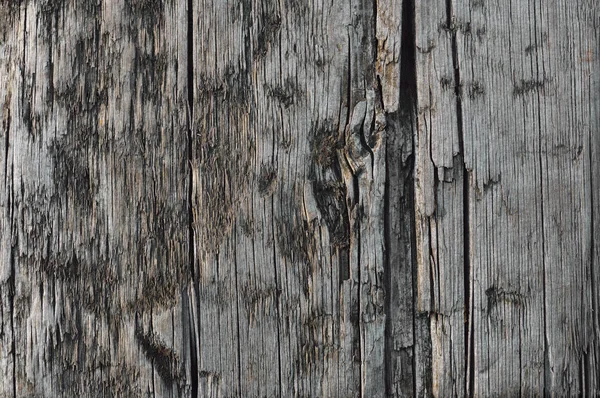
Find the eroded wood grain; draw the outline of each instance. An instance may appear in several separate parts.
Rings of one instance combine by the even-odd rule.
[[[194,239],[197,250],[195,292],[198,315],[198,365],[201,370],[221,377],[199,379],[198,392],[206,395],[293,396],[385,396],[385,262],[384,258],[385,118],[381,87],[376,82],[375,14],[370,2],[262,2],[198,2],[193,9],[193,72],[194,84],[193,121]],[[381,60],[387,101],[394,107],[394,88],[399,78],[399,15],[392,2],[383,16],[389,25],[379,31],[380,39],[390,38]]]
[[[2,2],[2,96],[3,121],[2,142],[2,336],[2,393],[7,396],[173,396],[188,388],[181,365],[182,338],[180,292],[187,272],[187,160],[178,154],[186,145],[185,93],[186,69],[179,70],[181,23],[186,11],[173,2],[131,2],[59,1]]]
[[[507,4],[480,0],[312,1],[0,0],[0,385],[0,396],[66,396],[244,397],[309,396],[345,397],[598,395],[599,391],[598,245],[600,121],[598,38],[599,7],[593,0],[520,0]]]
[[[416,17],[416,32],[419,108],[420,113],[417,140],[417,204],[418,303],[431,315],[433,394],[438,396],[470,394],[484,396],[494,393],[525,396],[597,394],[597,287],[596,213],[598,126],[598,5],[590,1],[582,3],[523,1],[505,4],[482,1],[425,2]],[[452,321],[453,308],[464,317],[464,324]]]

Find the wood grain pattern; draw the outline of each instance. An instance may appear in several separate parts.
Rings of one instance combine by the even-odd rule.
[[[0,0],[0,397],[142,396],[163,397],[231,397],[594,396],[600,393],[599,362],[600,343],[598,248],[600,117],[599,5],[594,0],[517,0],[508,3],[479,0],[210,1],[206,0]]]
[[[3,19],[2,95],[3,122],[2,157],[2,304],[2,377],[0,392],[6,396],[138,396],[143,395],[178,396],[187,383],[181,372],[181,326],[180,293],[187,269],[187,160],[179,155],[180,148],[186,148],[187,132],[185,115],[186,69],[178,70],[181,49],[173,38],[186,36],[179,21],[185,22],[185,12],[174,3],[130,1],[120,2],[36,1],[2,3],[10,9]]]
[[[416,17],[416,33],[419,107],[421,114],[417,138],[417,204],[418,299],[431,318],[433,394],[439,396],[471,394],[482,397],[496,392],[512,396],[598,394],[597,367],[596,260],[595,192],[598,186],[595,159],[598,143],[598,71],[597,42],[598,5],[591,3],[521,1],[510,5],[481,1],[424,2]],[[452,322],[452,311],[439,317],[436,311],[455,309],[465,318],[465,325]]]
[[[193,26],[194,125],[193,130],[194,221],[197,277],[194,290],[198,314],[198,367],[220,378],[200,378],[198,391],[207,396],[355,396],[363,394],[384,395],[384,233],[383,222],[385,173],[381,93],[375,82],[372,5],[366,2],[296,2],[282,3],[268,2],[208,2],[195,4]]]

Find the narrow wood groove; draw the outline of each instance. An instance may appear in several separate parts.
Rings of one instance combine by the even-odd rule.
[[[535,90],[535,94],[537,110],[537,132],[538,156],[539,178],[540,216],[541,244],[542,282],[543,323],[544,343],[544,395],[552,395],[553,391],[553,384],[551,376],[552,372],[549,355],[550,344],[548,334],[548,303],[546,270],[546,236],[545,219],[544,196],[545,183],[544,182],[544,170],[542,140],[544,133],[542,126],[542,104],[541,95],[539,90]],[[533,24],[534,32],[538,32],[538,26],[537,9],[533,1]],[[538,77],[540,73],[539,56],[537,51],[534,60],[535,72]],[[534,45],[537,49],[539,46],[537,34],[534,34]],[[541,84],[533,83],[534,88],[542,86]],[[539,51],[543,51],[542,47]]]
[[[592,351],[600,345],[598,341],[600,329],[598,322],[599,318],[598,309],[598,293],[596,283],[596,273],[595,269],[596,263],[596,249],[597,251],[595,229],[597,229],[595,200],[597,200],[597,195],[593,194],[598,187],[595,181],[596,174],[593,165],[597,164],[597,158],[594,162],[594,152],[596,148],[593,141],[595,132],[590,129],[588,136],[588,157],[590,177],[589,181],[590,185],[590,276],[591,303],[592,317],[592,329],[594,333],[594,341],[591,342],[583,356],[583,360],[585,383],[582,387],[585,396],[592,396],[596,392],[593,388],[591,376],[594,370],[590,370],[590,357],[598,355]],[[596,375],[596,384],[598,383]],[[593,102],[589,101],[590,105]]]
[[[11,120],[10,108],[7,106],[5,110],[6,116],[3,122],[4,126],[5,140],[5,152],[4,173],[5,179],[4,177],[4,182],[5,190],[8,186],[8,164],[10,136]]]
[[[417,334],[416,319],[417,315],[415,298],[417,294],[417,245],[416,236],[417,228],[416,224],[415,179],[414,175],[416,171],[416,142],[415,137],[417,130],[417,125],[416,111],[418,107],[416,44],[415,0],[403,0],[402,7],[401,56],[400,81],[400,88],[406,90],[407,95],[402,95],[401,112],[409,127],[410,141],[410,157],[406,160],[407,174],[407,179],[405,183],[407,200],[406,210],[409,214],[409,226],[408,231],[409,251],[407,258],[412,275],[409,282],[412,301],[410,307],[413,311],[411,324],[413,339],[410,351],[412,355],[411,366],[412,373],[410,378],[412,382],[412,396],[417,397],[417,377],[418,377],[416,348],[415,339]]]
[[[446,0],[447,26],[451,33],[452,59],[454,70],[454,93],[456,100],[456,117],[458,137],[458,142],[462,166],[462,212],[463,222],[462,229],[463,251],[463,277],[464,289],[463,293],[464,313],[464,359],[465,363],[464,392],[465,396],[473,396],[474,374],[474,346],[473,341],[474,335],[472,326],[471,307],[471,259],[470,236],[470,173],[466,166],[465,139],[463,117],[462,93],[463,83],[461,79],[459,57],[457,43],[457,34],[469,29],[461,23],[455,21],[453,6],[453,0]]]
[[[14,246],[17,246],[16,243],[10,248],[10,266],[11,272],[9,289],[9,307],[11,315],[10,320],[10,327],[12,340],[11,345],[12,355],[13,359],[12,366],[12,378],[13,398],[17,398],[17,385],[16,362],[17,361],[15,337],[15,321],[14,319],[16,315],[14,311],[14,304],[16,292],[16,274]],[[11,223],[11,236],[12,234],[12,221]],[[12,185],[11,190],[12,192]]]
[[[411,349],[412,353],[412,359],[411,363],[412,369],[412,396],[416,398],[418,390],[417,382],[418,378],[416,339],[417,333],[417,317],[418,315],[416,298],[417,294],[417,240],[416,212],[414,210],[416,207],[416,203],[414,187],[414,175],[416,168],[416,161],[415,157],[416,149],[416,144],[413,133],[412,148],[413,155],[411,157],[412,168],[410,172],[411,179],[410,180],[409,200],[411,212],[410,217],[410,245],[411,249],[410,258],[410,265],[412,273],[411,284],[411,290],[413,301],[411,307],[413,314],[412,318],[413,344]],[[417,131],[417,120],[415,113],[418,93],[415,86],[414,99],[414,109],[411,110],[411,131]],[[416,79],[413,81],[416,86]]]
[[[392,329],[391,296],[392,287],[391,274],[391,268],[389,251],[391,250],[392,244],[389,215],[390,211],[390,178],[389,163],[387,160],[385,169],[386,177],[384,199],[384,221],[385,269],[384,285],[385,293],[384,312],[386,315],[385,330],[384,334],[385,338],[384,365],[385,381],[385,390],[387,396],[393,396],[393,373],[392,352],[393,346],[392,337],[393,333]],[[391,155],[386,144],[386,161]]]
[[[235,322],[236,332],[238,337],[238,341],[236,349],[236,354],[237,368],[238,376],[236,382],[237,382],[237,386],[241,394],[242,383],[241,385],[241,346],[239,342],[239,337],[241,332],[240,323],[240,298],[238,294],[235,301],[236,309],[236,324]],[[238,262],[237,253],[234,253],[234,259],[235,279],[234,277],[236,291],[240,291],[239,282],[238,269]]]
[[[596,283],[595,260],[596,253],[595,230],[596,226],[595,219],[595,210],[594,201],[595,197],[594,192],[595,187],[594,180],[594,164],[593,153],[595,148],[592,140],[593,138],[594,132],[590,131],[588,136],[590,175],[590,232],[590,269],[592,301],[591,304],[593,317],[592,322],[592,329],[597,334],[600,330],[598,323],[599,315],[597,311],[598,300]],[[589,364],[589,359],[590,353],[588,352],[585,356],[585,376],[587,382],[585,386],[586,390],[586,394],[592,394],[591,387]],[[598,346],[598,342],[596,341],[591,344],[592,348]]]
[[[187,111],[188,135],[187,139],[188,143],[187,153],[188,161],[188,210],[187,214],[188,220],[188,259],[190,266],[190,272],[192,288],[191,290],[196,297],[196,303],[199,302],[198,290],[199,288],[197,270],[195,247],[194,216],[194,180],[193,176],[195,163],[194,158],[194,96],[194,44],[193,27],[194,15],[193,0],[187,0],[187,38],[186,43],[187,63],[186,68],[187,76]],[[193,311],[190,311],[188,330],[190,331],[190,377],[191,393],[193,398],[198,398],[199,369],[198,364],[198,343],[196,339],[198,335],[193,317]]]
[[[11,336],[12,340],[11,344],[12,358],[12,384],[13,398],[18,397],[17,388],[17,368],[16,364],[17,360],[15,329],[15,316],[14,306],[16,291],[16,266],[15,261],[16,249],[18,246],[18,235],[14,237],[15,230],[14,226],[15,214],[14,186],[15,182],[14,169],[14,163],[11,163],[10,172],[10,179],[8,179],[8,163],[9,147],[10,143],[9,136],[11,117],[9,108],[8,121],[6,130],[5,149],[5,189],[7,193],[7,204],[9,219],[9,229],[8,233],[9,237],[9,261],[10,265],[9,294],[10,324]],[[23,46],[21,74],[21,84],[25,85],[25,53],[26,31],[27,23],[23,23]],[[24,90],[22,90],[21,104],[25,105],[25,97]],[[24,20],[27,21],[27,6],[25,3],[24,10]]]
[[[282,396],[282,368],[281,345],[281,313],[280,309],[281,305],[281,291],[280,278],[277,271],[277,258],[275,244],[272,248],[273,258],[273,267],[275,286],[275,296],[276,302],[275,307],[277,323],[277,355],[278,364],[277,368],[278,374],[278,390],[279,396]],[[274,223],[272,223],[271,227],[273,234],[272,238],[274,243],[276,241],[275,232],[276,228]],[[271,196],[270,200],[272,213],[275,214],[275,208],[274,203],[275,199]],[[239,325],[238,327],[238,336],[239,334]],[[238,316],[238,324],[239,322],[239,314]]]

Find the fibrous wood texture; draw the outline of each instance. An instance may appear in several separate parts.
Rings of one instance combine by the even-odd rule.
[[[312,1],[240,0],[0,0],[0,294],[0,396],[310,397],[595,395],[599,393],[598,247],[600,125],[599,5],[595,1],[375,0]]]
[[[140,396],[149,393],[159,396],[180,396],[185,367],[181,360],[185,327],[180,303],[189,271],[188,248],[188,169],[186,156],[180,156],[187,144],[186,100],[186,8],[173,3],[136,1],[112,2],[54,1],[1,2],[0,94],[3,117],[1,160],[1,297],[0,396]]]
[[[363,394],[384,395],[385,312],[384,261],[385,121],[382,92],[376,81],[373,4],[366,2],[221,2],[194,2],[192,26],[193,86],[192,162],[195,248],[193,296],[197,335],[194,343],[200,375],[197,392],[203,396],[353,396]],[[399,70],[399,17],[391,3],[381,26],[382,37],[390,36],[390,43],[382,45],[381,68],[390,106],[397,106]]]
[[[495,2],[479,1],[417,2],[415,39],[417,51],[418,117],[416,176],[417,312],[428,311],[432,346],[431,371],[434,376],[430,392],[437,396],[488,395],[525,396],[598,394],[598,275],[597,222],[594,218],[598,211],[599,79],[598,37],[599,9],[597,2],[541,1]]]

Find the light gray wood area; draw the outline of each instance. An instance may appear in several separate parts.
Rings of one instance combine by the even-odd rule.
[[[417,2],[416,25],[419,120],[417,136],[416,208],[417,218],[417,309],[429,312],[432,349],[433,394],[437,396],[462,395],[552,396],[593,395],[598,393],[598,338],[597,247],[598,225],[594,218],[597,213],[599,121],[598,3],[593,2],[541,1],[495,2],[479,1]]]

